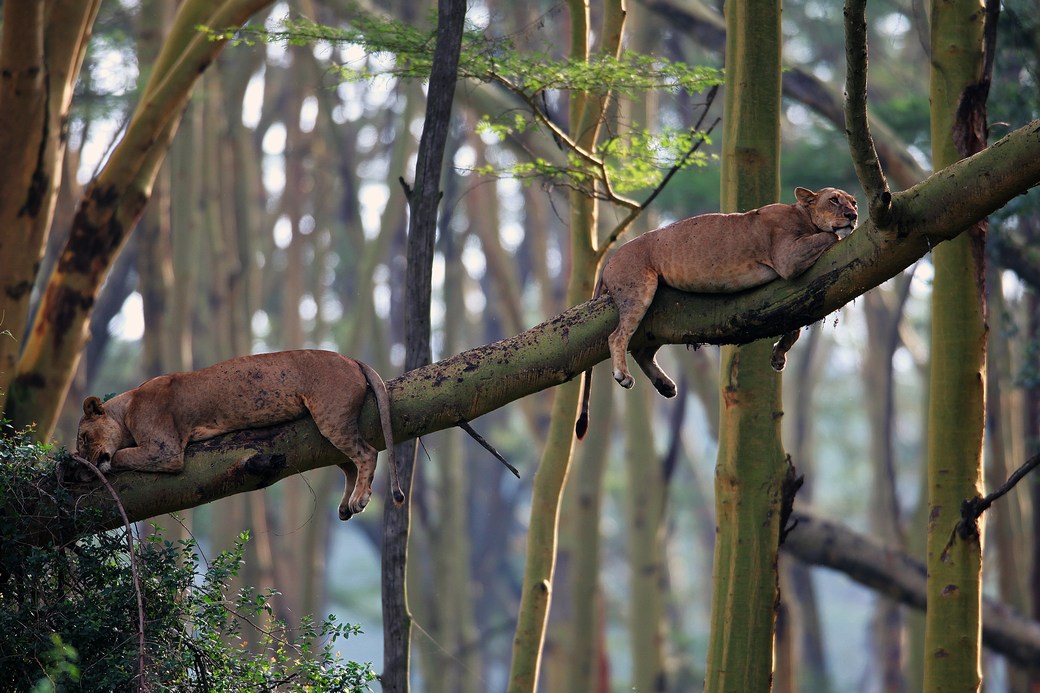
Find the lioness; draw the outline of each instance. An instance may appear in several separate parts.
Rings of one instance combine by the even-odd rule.
[[[628,389],[635,383],[625,363],[629,342],[653,299],[659,282],[686,292],[731,293],[762,285],[779,277],[790,280],[808,269],[823,252],[853,231],[858,217],[855,198],[840,189],[825,188],[817,192],[798,186],[795,204],[772,204],[740,214],[706,214],[688,218],[644,234],[621,246],[605,265],[595,293],[598,297],[606,288],[619,312],[619,325],[608,338],[614,379]],[[672,398],[677,392],[674,383],[655,362],[656,347],[633,351],[633,358],[663,396]],[[578,439],[587,431],[591,371],[587,369],[580,416],[575,426]],[[793,331],[777,345],[782,351],[790,347],[798,333]],[[783,367],[783,353],[774,354],[773,365]]]
[[[368,365],[329,351],[298,350],[239,357],[196,371],[159,376],[102,404],[98,397],[85,398],[77,438],[77,454],[105,472],[119,470],[177,473],[183,470],[185,448],[189,442],[207,440],[223,433],[287,422],[310,414],[322,434],[351,461],[340,465],[346,476],[346,486],[338,513],[342,521],[364,510],[370,499],[378,451],[361,437],[357,421],[368,386],[374,392],[387,448],[394,501],[399,504],[404,500],[394,456],[388,394],[382,378]]]

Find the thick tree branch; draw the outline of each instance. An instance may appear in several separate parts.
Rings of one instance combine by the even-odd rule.
[[[901,552],[877,545],[870,539],[832,522],[796,511],[791,518],[797,524],[788,534],[781,550],[805,563],[838,570],[857,582],[916,609],[924,609],[926,601],[926,570],[924,564]],[[998,601],[983,597],[983,645],[1022,665],[1035,666],[1040,660],[1040,624],[1020,615]]]
[[[1037,119],[981,152],[944,169],[911,189],[892,196],[892,226],[881,230],[870,220],[827,253],[797,281],[777,281],[752,291],[726,296],[687,294],[662,286],[631,347],[652,344],[744,343],[781,334],[817,321],[912,265],[936,244],[949,239],[1040,182],[1040,123]],[[472,420],[519,398],[565,382],[608,356],[606,337],[616,326],[617,312],[607,296],[574,307],[525,332],[412,371],[388,382],[393,411],[395,438],[403,441]],[[342,461],[308,420],[266,430],[240,432],[189,447],[186,471],[171,477],[122,473],[112,479],[132,520],[138,520],[272,484],[289,475]],[[89,530],[75,526],[76,518],[53,519],[51,510],[27,509],[25,522],[36,522],[43,542]],[[366,439],[383,448],[374,403],[369,397],[361,416]],[[87,494],[76,502],[105,508],[106,527],[118,526],[119,519],[106,499]]]

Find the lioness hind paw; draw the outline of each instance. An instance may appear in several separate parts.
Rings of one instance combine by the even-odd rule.
[[[339,519],[342,521],[346,521],[350,520],[353,514],[348,507],[342,506],[338,510]]]
[[[633,388],[634,383],[634,378],[630,374],[622,373],[619,371],[615,370],[613,374],[614,379],[618,382],[618,384],[627,389]]]

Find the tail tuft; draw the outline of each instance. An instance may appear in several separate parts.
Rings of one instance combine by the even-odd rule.
[[[576,437],[580,440],[584,438],[588,428],[588,417],[587,413],[583,412],[576,421],[575,430]]]
[[[395,488],[393,491],[393,498],[395,506],[402,506],[405,500],[405,495],[403,491],[399,488]]]

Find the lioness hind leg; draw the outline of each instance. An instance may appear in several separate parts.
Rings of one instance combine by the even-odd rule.
[[[355,480],[351,484],[351,475],[347,471],[347,482],[339,508],[339,516],[341,520],[347,521],[355,514],[362,512],[369,503],[372,493],[372,484],[376,467],[377,457],[377,451],[358,437],[355,452],[350,456],[355,466]]]
[[[358,476],[358,468],[352,461],[337,465],[343,472],[345,476],[345,486],[342,499],[338,511],[340,519],[344,521],[349,520],[352,515],[349,504],[349,499],[356,487]]]
[[[632,351],[633,357],[639,366],[662,396],[669,398],[675,397],[677,390],[674,382],[660,367],[656,360],[656,353],[660,347],[651,347]]]
[[[329,428],[316,419],[318,427],[322,434],[334,444],[351,462],[339,465],[346,475],[344,494],[338,510],[340,519],[345,521],[364,510],[370,500],[377,459],[377,451],[363,440],[356,428],[349,430],[341,428]]]
[[[632,284],[616,289],[608,287],[619,313],[619,324],[607,339],[613,367],[613,377],[622,387],[631,388],[635,383],[627,367],[626,354],[631,339],[651,303],[657,287],[656,275],[652,281],[637,285]]]
[[[800,329],[796,329],[783,335],[773,346],[771,358],[771,365],[774,370],[778,372],[783,371],[786,364],[786,357],[787,353],[797,340],[800,334]]]

